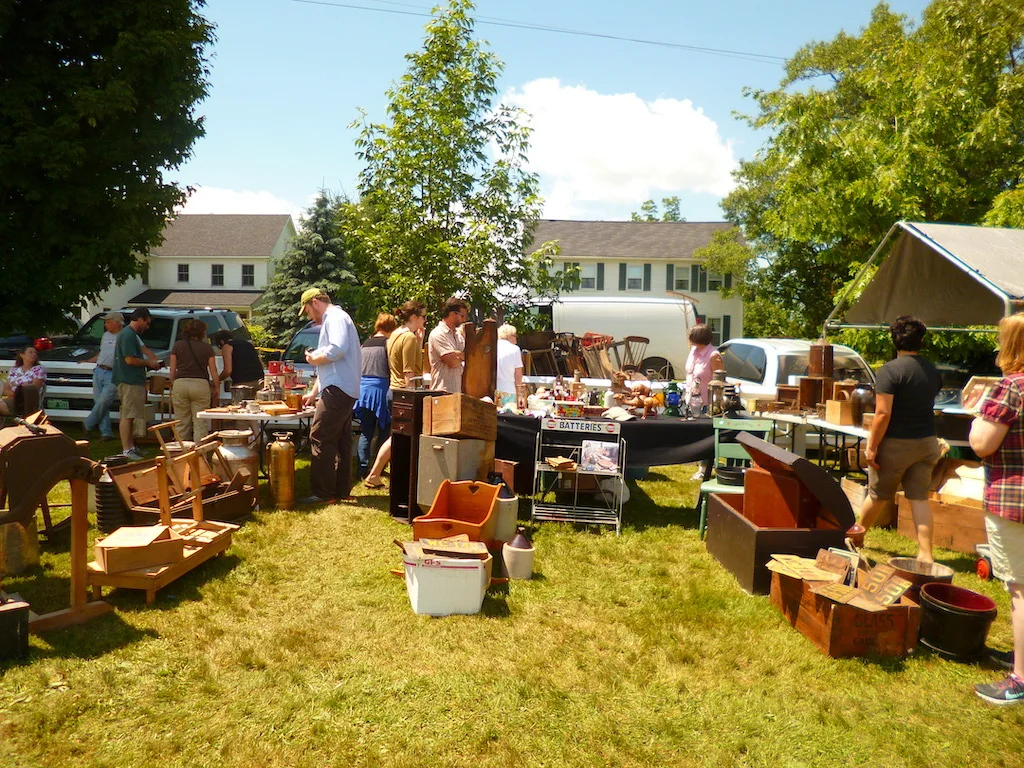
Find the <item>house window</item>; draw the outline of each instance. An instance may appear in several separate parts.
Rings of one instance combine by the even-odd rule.
[[[182,283],[189,283],[189,264],[177,264],[177,282]]]
[[[717,347],[722,343],[723,317],[707,317],[705,321],[710,329],[712,336],[711,344]]]
[[[674,273],[674,290],[678,291],[687,292],[690,290],[690,271],[688,267],[683,266],[676,269]]]
[[[140,276],[141,280],[144,285],[149,285],[149,273],[150,269],[148,260],[142,262],[142,266]]]
[[[242,265],[242,287],[253,287],[255,284],[255,266],[250,264],[251,265]]]
[[[627,265],[627,272],[626,290],[643,290],[643,265]]]
[[[707,275],[707,291],[716,291],[722,289],[724,282],[723,274],[708,270]]]
[[[216,287],[220,286],[220,287],[224,286],[224,265],[220,264],[211,265],[211,285]]]
[[[580,269],[581,284],[579,288],[589,290],[595,290],[597,287],[597,264],[583,264]]]

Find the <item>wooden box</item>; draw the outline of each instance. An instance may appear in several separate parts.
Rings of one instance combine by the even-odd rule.
[[[844,426],[851,426],[854,424],[853,403],[848,400],[830,400],[826,400],[825,407],[826,405],[825,421],[834,424]]]
[[[984,511],[980,500],[960,498],[934,492],[929,496],[933,520],[932,539],[933,546],[939,547],[972,555],[976,554],[976,545],[987,543]],[[909,500],[901,492],[897,495],[898,507],[898,532],[916,542],[917,536]]]
[[[771,574],[770,600],[790,623],[824,652],[834,658],[855,657],[869,655],[901,657],[916,647],[920,620],[920,607],[904,595],[899,602],[887,607],[884,612],[870,612],[848,605],[840,604],[811,592],[809,582],[775,572]]]
[[[799,390],[797,405],[802,408],[813,409],[820,403],[825,402],[832,393],[833,378],[801,376],[797,378]]]
[[[123,527],[106,537],[97,541],[95,545],[95,561],[104,573],[116,573],[181,561],[184,557],[184,539],[168,526],[155,525],[142,527]]]
[[[783,385],[778,385],[776,399],[780,402],[792,405],[796,405],[799,397],[799,386]]]
[[[423,403],[423,434],[438,436],[477,439],[494,442],[497,438],[497,410],[493,403],[488,403],[464,394],[451,394],[438,397],[426,398]]]
[[[746,449],[756,465],[745,473],[743,495],[711,495],[708,501],[706,546],[709,552],[734,575],[745,590],[755,594],[769,594],[772,573],[765,567],[772,554],[791,554],[814,558],[820,548],[843,546],[846,532],[855,522],[849,501],[837,482],[825,471],[805,459],[747,433],[740,433],[737,439]]]

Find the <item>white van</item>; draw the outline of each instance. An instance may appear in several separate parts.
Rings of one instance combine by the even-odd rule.
[[[551,303],[552,325],[554,332],[570,332],[578,336],[588,332],[601,333],[619,340],[629,336],[638,336],[650,339],[639,365],[639,370],[653,379],[666,380],[683,377],[689,348],[688,332],[697,322],[693,303],[685,299],[665,298],[639,298],[592,296],[584,297],[573,296],[561,298]]]

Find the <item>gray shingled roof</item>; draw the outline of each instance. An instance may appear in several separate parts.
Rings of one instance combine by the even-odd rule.
[[[536,227],[533,248],[551,240],[558,240],[561,247],[560,258],[567,258],[666,259],[691,258],[694,250],[706,246],[716,232],[734,227],[730,222],[657,222],[540,220]]]
[[[206,307],[253,306],[263,295],[263,290],[251,291],[234,291],[212,290],[179,291],[160,289],[147,289],[133,298],[128,302],[128,306]]]
[[[284,229],[290,223],[291,217],[287,214],[260,215],[250,214],[185,214],[169,222],[164,232],[165,240],[163,244],[151,250],[154,256],[169,258],[207,257],[222,258],[266,258],[270,256]]]

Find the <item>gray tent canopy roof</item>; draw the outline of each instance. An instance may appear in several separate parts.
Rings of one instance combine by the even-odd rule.
[[[825,327],[883,327],[900,315],[915,315],[931,328],[963,329],[969,326],[996,325],[1001,318],[1024,308],[1024,229],[999,228],[957,224],[922,223],[899,221],[892,227],[849,289],[854,288],[882,252],[888,254],[871,281],[846,313],[842,325],[832,321],[845,305],[842,299],[826,321]]]

